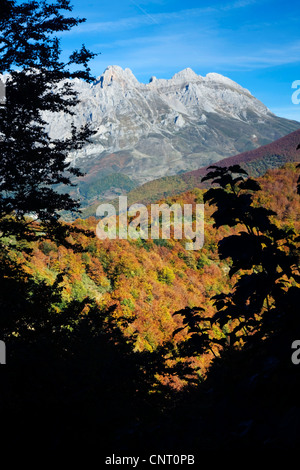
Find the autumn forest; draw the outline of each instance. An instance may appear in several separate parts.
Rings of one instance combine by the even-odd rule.
[[[6,449],[24,451],[29,448],[45,452],[88,452],[101,458],[112,453],[120,455],[147,455],[152,452],[201,455],[206,450],[257,449],[295,449],[299,441],[299,403],[300,367],[291,361],[293,341],[300,339],[299,292],[300,165],[292,161],[268,170],[261,177],[250,176],[241,165],[210,166],[201,181],[207,184],[155,201],[168,204],[205,204],[204,245],[200,250],[186,250],[185,240],[177,240],[172,232],[169,239],[99,240],[94,232],[98,222],[96,216],[82,217],[77,203],[67,194],[57,193],[56,185],[70,185],[70,176],[80,176],[80,172],[66,164],[65,157],[71,148],[81,148],[91,135],[89,128],[74,131],[68,140],[52,142],[43,127],[42,110],[71,109],[77,100],[68,84],[55,93],[50,90],[62,80],[77,77],[92,81],[88,64],[93,54],[85,48],[72,54],[69,62],[79,69],[74,72],[59,60],[59,45],[50,34],[72,28],[80,20],[59,15],[61,10],[68,10],[69,2],[60,0],[50,5],[45,2],[18,3],[13,0],[2,0],[0,19],[1,40],[0,71],[11,73],[7,85],[5,106],[1,106],[0,145],[1,152],[0,203],[0,338],[6,345],[7,366],[1,370],[0,407],[6,435],[1,437]],[[62,210],[76,214],[73,221],[63,220]],[[18,29],[25,17],[30,18],[26,28]]]

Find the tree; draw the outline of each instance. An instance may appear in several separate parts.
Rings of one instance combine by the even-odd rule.
[[[52,237],[63,239],[69,231],[59,220],[61,211],[78,211],[80,205],[66,193],[60,193],[57,189],[57,185],[71,185],[71,177],[81,175],[80,171],[70,166],[65,160],[69,152],[81,148],[89,139],[92,133],[87,126],[77,130],[73,125],[70,137],[63,139],[51,138],[45,127],[44,112],[53,113],[60,111],[71,114],[78,101],[78,97],[72,86],[70,79],[77,77],[88,81],[92,80],[87,62],[95,55],[82,46],[81,50],[72,53],[67,63],[61,60],[60,42],[57,33],[69,30],[86,20],[66,16],[62,13],[73,10],[68,0],[59,0],[49,3],[45,1],[30,1],[19,4],[14,0],[1,0],[0,27],[0,73],[8,73],[5,77],[6,104],[0,108],[0,236],[4,237],[13,235],[19,238],[33,239],[38,231]]]
[[[227,167],[211,166],[208,173],[201,181],[210,180],[219,187],[208,189],[204,194],[204,201],[213,207],[214,229],[224,226],[234,227],[233,234],[223,237],[218,243],[218,253],[220,260],[227,260],[230,267],[229,275],[233,286],[228,293],[223,292],[212,297],[216,312],[212,317],[208,316],[203,308],[187,307],[172,314],[181,316],[182,326],[174,331],[173,336],[184,329],[188,335],[184,341],[177,344],[174,357],[187,360],[183,365],[179,361],[176,370],[181,378],[187,378],[187,372],[194,383],[189,366],[188,359],[209,353],[219,359],[214,364],[219,364],[237,349],[257,346],[264,341],[285,358],[289,354],[295,333],[300,328],[300,319],[298,314],[300,297],[299,248],[300,237],[293,228],[279,224],[274,211],[259,205],[255,196],[261,189],[257,181],[248,177],[248,173],[238,165]],[[260,348],[255,348],[259,355]]]
[[[218,312],[213,319],[222,327],[226,326],[226,340],[233,344],[242,340],[247,341],[251,338],[264,338],[280,331],[286,327],[291,333],[294,327],[299,323],[297,314],[299,297],[299,237],[292,228],[281,228],[271,219],[276,217],[276,213],[266,208],[258,206],[254,203],[254,194],[261,189],[258,182],[248,177],[247,172],[237,165],[227,167],[210,166],[211,171],[202,180],[211,180],[219,187],[209,189],[204,196],[204,201],[217,207],[213,214],[214,226],[218,228],[224,225],[233,226],[240,228],[238,235],[231,235],[222,239],[219,243],[218,250],[221,259],[231,258],[232,265],[230,271],[230,276],[237,275],[233,291],[228,294],[218,294],[214,298]]]
[[[0,110],[0,242],[1,246],[0,255],[0,336],[6,343],[10,368],[0,387],[0,410],[3,424],[8,431],[7,436],[15,436],[5,446],[11,450],[32,446],[36,449],[55,448],[63,451],[72,444],[76,446],[79,435],[78,448],[94,439],[97,450],[105,432],[105,448],[115,434],[115,423],[122,422],[129,428],[136,410],[137,383],[143,384],[143,374],[129,343],[112,320],[115,305],[102,310],[90,299],[65,301],[62,294],[64,271],[58,274],[53,284],[38,280],[29,274],[24,265],[23,253],[16,253],[12,247],[15,238],[22,249],[36,237],[37,232],[60,242],[68,235],[70,228],[59,220],[61,210],[78,210],[78,203],[67,194],[58,193],[56,185],[69,185],[72,176],[81,174],[66,162],[66,157],[71,150],[80,149],[91,135],[89,128],[72,129],[70,137],[65,139],[52,139],[46,130],[43,113],[61,111],[71,114],[78,100],[69,80],[75,77],[91,81],[88,60],[94,56],[85,47],[73,53],[67,64],[60,60],[60,48],[57,33],[68,30],[84,20],[62,16],[62,11],[72,11],[68,0],[18,2],[14,0],[0,0],[0,73],[6,72],[6,103]],[[84,69],[71,72],[70,68],[77,64]],[[60,438],[55,423],[60,423]],[[127,440],[131,439],[131,432],[127,431]],[[71,230],[82,231],[77,226]],[[21,431],[26,422],[26,432]]]

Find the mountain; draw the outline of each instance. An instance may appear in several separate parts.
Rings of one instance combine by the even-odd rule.
[[[230,156],[254,149],[271,142],[300,128],[300,123],[275,116],[270,110],[247,90],[227,77],[214,73],[209,73],[204,78],[188,68],[176,74],[170,79],[159,79],[152,77],[148,84],[140,83],[128,68],[124,70],[118,66],[109,66],[94,83],[89,84],[78,79],[74,80],[74,87],[78,91],[80,102],[75,111],[74,118],[64,114],[45,115],[50,135],[60,137],[69,133],[71,118],[77,126],[89,122],[96,132],[91,143],[78,153],[73,153],[68,157],[72,164],[86,172],[86,177],[81,180],[76,193],[86,202],[100,195],[109,198],[128,190],[128,184],[136,186],[155,179],[197,169]],[[108,176],[120,174],[108,191],[104,180]],[[87,184],[91,189],[92,197],[86,196]]]
[[[264,175],[268,169],[272,169],[279,168],[288,163],[300,162],[300,150],[296,148],[300,142],[300,129],[257,149],[256,149],[223,159],[216,164],[220,166],[228,166],[238,164],[247,171],[250,176],[257,177]],[[151,203],[167,197],[171,197],[195,188],[206,188],[210,184],[206,182],[202,183],[201,179],[207,173],[208,165],[195,170],[172,176],[168,176],[151,181],[132,189],[127,193],[128,203],[132,204],[136,202],[143,203]],[[100,199],[91,204],[83,210],[83,214],[86,218],[91,215],[95,215],[96,209],[100,202]],[[117,204],[117,200],[111,201]]]

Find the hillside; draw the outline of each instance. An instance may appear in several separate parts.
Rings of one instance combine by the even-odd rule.
[[[289,162],[296,162],[300,160],[300,150],[296,149],[300,141],[300,129],[293,132],[275,141],[262,147],[220,160],[216,164],[220,166],[225,166],[238,164],[248,172],[250,176],[257,177],[262,176],[267,170],[280,167]],[[159,199],[175,195],[196,188],[208,188],[208,182],[201,183],[201,179],[207,173],[207,166],[193,171],[184,173],[180,175],[166,177],[157,179],[135,188],[127,194],[129,205],[136,202],[145,203],[154,202]],[[83,217],[94,215],[99,202],[96,202],[90,206],[83,209]]]
[[[91,85],[77,79],[71,82],[78,95],[79,102],[72,117],[61,113],[44,113],[44,118],[47,123],[46,128],[52,138],[66,137],[70,132],[72,122],[76,128],[88,124],[95,132],[90,141],[79,151],[70,152],[67,160],[86,174],[80,181],[76,194],[82,201],[83,206],[89,204],[99,196],[104,199],[127,189],[128,185],[137,186],[161,177],[176,175],[202,167],[236,154],[258,148],[290,133],[300,128],[300,123],[276,116],[248,90],[229,78],[216,73],[209,73],[205,76],[198,75],[192,70],[188,68],[177,73],[170,79],[151,78],[148,84],[140,83],[129,69],[124,70],[118,66],[109,66]],[[111,179],[110,193],[97,182],[107,177]],[[94,186],[92,193],[87,195],[86,184]],[[121,176],[117,179],[112,178],[117,174]]]
[[[116,303],[116,317],[124,318],[128,321],[135,319],[128,331],[137,333],[136,349],[154,349],[169,337],[176,325],[171,317],[171,313],[187,306],[192,307],[201,305],[209,312],[213,312],[211,297],[216,294],[227,290],[231,282],[228,275],[228,266],[225,260],[219,260],[216,250],[218,241],[230,233],[235,233],[235,229],[226,227],[217,229],[212,226],[212,207],[205,205],[205,242],[203,248],[197,251],[186,251],[185,240],[165,239],[151,240],[100,240],[94,236],[90,238],[79,234],[76,238],[82,246],[84,253],[74,251],[61,246],[56,246],[53,242],[43,241],[34,245],[34,255],[26,269],[36,280],[43,278],[49,283],[53,282],[59,272],[66,272],[63,284],[63,299],[68,300],[73,299],[81,301],[88,295],[96,301],[102,309]],[[262,187],[262,194],[258,196],[258,202],[277,212],[281,224],[288,224],[292,221],[299,229],[299,198],[295,191],[297,176],[295,165],[289,163],[284,168],[268,170],[259,180]],[[178,195],[161,199],[160,203],[194,204],[203,202],[203,190],[196,188]],[[79,219],[73,222],[73,226],[95,231],[98,220],[94,217],[85,220]]]
[[[101,240],[78,233],[73,235],[82,248],[76,251],[46,240],[33,242],[33,256],[27,257],[27,244],[22,240],[15,252],[11,241],[10,261],[3,252],[1,266],[6,275],[1,286],[1,305],[8,315],[4,316],[2,326],[10,353],[10,362],[1,391],[2,417],[7,418],[9,434],[13,432],[15,421],[21,419],[27,429],[29,419],[34,432],[30,434],[21,432],[13,440],[26,448],[34,435],[36,444],[43,448],[46,441],[58,449],[75,443],[81,448],[87,444],[98,451],[126,454],[140,443],[139,452],[191,453],[200,458],[202,450],[215,450],[295,448],[299,435],[298,425],[299,409],[298,403],[299,371],[291,362],[291,342],[297,337],[298,315],[292,317],[286,312],[286,330],[263,341],[251,343],[249,347],[237,346],[218,357],[218,347],[211,347],[201,354],[190,352],[191,357],[177,357],[175,363],[169,356],[186,344],[189,335],[179,311],[203,308],[201,315],[210,318],[217,312],[213,296],[230,292],[239,275],[228,276],[231,260],[220,258],[217,245],[219,241],[238,232],[238,227],[213,227],[212,206],[205,205],[205,244],[200,251],[186,251],[182,240]],[[300,201],[295,189],[299,173],[294,164],[290,163],[283,168],[270,170],[259,180],[262,190],[255,195],[255,206],[277,211],[276,227],[287,235],[292,229],[299,233]],[[203,191],[197,188],[165,201],[183,204],[203,201]],[[94,229],[97,219],[76,220],[71,226]],[[210,332],[210,338],[217,340],[230,329],[215,325]],[[285,280],[283,288],[290,287],[298,292],[296,280]],[[276,325],[276,309],[272,309],[271,331]],[[39,432],[42,423],[48,423],[43,434]],[[28,362],[34,373],[28,379]]]

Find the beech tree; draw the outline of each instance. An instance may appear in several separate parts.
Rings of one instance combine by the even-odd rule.
[[[295,331],[299,331],[299,303],[300,297],[299,246],[300,238],[293,224],[289,225],[281,224],[276,212],[260,204],[255,197],[261,189],[259,182],[249,177],[246,171],[238,165],[223,167],[212,165],[202,181],[209,180],[218,187],[212,187],[204,193],[204,202],[213,208],[213,228],[218,230],[224,227],[234,228],[235,233],[224,236],[218,243],[218,255],[221,260],[227,260],[230,267],[229,274],[233,287],[227,292],[221,292],[211,297],[215,306],[216,313],[209,318],[202,307],[187,307],[176,312],[172,315],[181,317],[183,325],[174,331],[173,336],[183,330],[187,330],[188,338],[177,345],[176,353],[177,357],[188,359],[195,356],[217,351],[217,357],[224,358],[226,352],[243,347],[256,347],[267,339],[272,339],[274,344],[285,346],[278,351],[284,358],[294,339]],[[176,369],[179,376],[186,378],[186,373],[190,374],[188,361],[182,364],[178,362]],[[194,376],[190,375],[189,382],[193,381]]]
[[[34,239],[37,229],[48,236],[59,238],[65,237],[68,229],[59,220],[61,211],[78,211],[80,205],[67,194],[57,190],[58,185],[70,185],[72,176],[80,176],[80,171],[72,167],[66,161],[67,155],[73,150],[80,149],[89,139],[92,133],[88,127],[77,129],[73,126],[69,138],[51,138],[45,126],[43,112],[53,113],[62,111],[71,115],[78,101],[78,97],[72,86],[71,79],[76,77],[88,81],[93,81],[88,63],[95,56],[83,45],[81,49],[73,52],[67,62],[61,59],[60,41],[57,35],[76,26],[86,20],[63,15],[73,10],[68,0],[15,2],[15,0],[0,0],[0,72],[5,85],[6,99],[0,109],[0,237],[13,235],[20,239]]]
[[[239,234],[224,237],[218,244],[219,259],[231,259],[231,268],[228,275],[238,274],[233,291],[228,294],[218,294],[214,298],[218,312],[213,319],[221,326],[232,324],[235,319],[237,323],[225,337],[232,344],[241,339],[246,340],[250,337],[261,338],[277,333],[286,327],[289,332],[293,332],[293,326],[298,325],[298,317],[296,313],[298,309],[299,295],[299,236],[292,227],[278,227],[275,221],[277,215],[273,210],[254,204],[254,196],[256,192],[261,190],[259,183],[248,176],[247,172],[238,165],[227,167],[211,166],[209,172],[201,181],[212,180],[218,187],[209,189],[204,195],[204,201],[211,205],[215,205],[216,209],[212,215],[215,229],[227,225],[231,227],[240,227]]]

